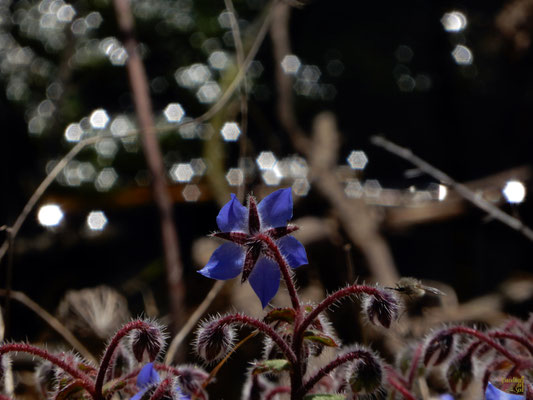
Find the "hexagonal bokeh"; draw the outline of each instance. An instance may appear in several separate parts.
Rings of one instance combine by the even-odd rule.
[[[232,186],[238,186],[242,184],[244,179],[244,175],[242,169],[238,168],[230,168],[227,173],[226,176],[226,181],[227,179],[229,185]]]
[[[286,55],[283,59],[281,63],[281,67],[286,74],[296,74],[300,68],[301,67],[301,63],[299,59],[296,55]]]
[[[106,216],[104,212],[102,211],[91,211],[88,215],[86,221],[87,227],[91,230],[96,231],[100,231],[104,229],[107,224],[108,221]]]
[[[361,170],[365,168],[368,162],[368,159],[364,151],[357,151],[353,150],[349,155],[346,160],[352,169],[356,169]]]
[[[104,109],[98,109],[94,111],[93,112],[89,119],[90,124],[93,129],[104,129],[107,125],[109,121],[109,117],[107,113]]]
[[[274,169],[267,169],[269,170],[264,170],[262,173],[262,178],[266,185],[271,186],[276,186],[280,183],[282,178],[280,174]]]
[[[276,164],[277,160],[274,154],[270,151],[262,151],[256,160],[258,167],[262,170],[268,170],[273,168]]]
[[[196,184],[187,184],[184,189],[183,188],[182,194],[184,198],[187,202],[197,202],[201,194],[201,192],[199,188]]]
[[[98,191],[107,191],[111,189],[117,180],[118,176],[114,168],[111,167],[102,169],[95,180],[95,186]]]
[[[354,180],[349,180],[346,185],[344,190],[347,197],[352,198],[361,198],[363,195],[364,191],[362,186],[359,180],[358,180],[352,179]]]
[[[237,123],[233,122],[226,122],[223,126],[220,132],[225,141],[237,141],[239,137],[241,132],[239,127]]]
[[[164,115],[168,122],[175,123],[179,123],[182,119],[185,114],[185,112],[182,107],[179,103],[171,103],[167,105],[167,106],[164,110]]]
[[[177,163],[172,166],[170,171],[170,175],[173,180],[177,182],[189,182],[192,178],[194,174],[194,171],[190,163]]]

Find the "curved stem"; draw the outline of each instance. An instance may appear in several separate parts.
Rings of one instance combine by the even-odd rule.
[[[319,370],[306,382],[305,382],[300,391],[299,395],[303,396],[317,383],[325,376],[338,367],[347,362],[357,359],[367,357],[368,353],[365,351],[359,351],[361,350],[347,353],[335,359],[325,366]]]
[[[273,389],[266,395],[265,400],[271,400],[278,394],[285,393],[289,393],[291,392],[291,388],[286,386],[281,386]]]
[[[167,378],[165,378],[158,386],[150,398],[150,400],[158,400],[162,398],[168,390],[168,386],[169,387],[171,383],[171,379]]]
[[[144,321],[139,320],[135,320],[123,326],[115,335],[112,339],[110,343],[107,347],[104,355],[102,359],[96,380],[95,387],[96,400],[103,400],[103,396],[102,391],[103,385],[107,370],[108,370],[112,356],[118,345],[123,337],[133,330],[138,329],[143,329],[149,328],[149,324]]]
[[[237,323],[253,327],[257,329],[263,333],[271,338],[278,346],[282,351],[289,361],[294,365],[297,361],[296,356],[287,343],[283,338],[268,325],[256,319],[249,317],[245,315],[237,314],[233,314],[225,317],[220,318],[218,321],[219,324],[228,324]]]
[[[424,343],[422,341],[417,347],[414,353],[409,372],[408,377],[407,384],[408,382],[408,388],[412,388],[413,383],[418,366],[420,360],[422,356],[424,347]]]
[[[496,331],[498,332],[493,332],[489,334],[490,337],[501,338],[512,340],[517,342],[526,348],[533,357],[533,344],[528,340],[518,335],[512,333],[506,332],[502,332]]]
[[[388,383],[404,397],[405,399],[410,400],[416,400],[416,399],[413,394],[412,394],[399,382],[393,377],[388,375],[387,379]]]
[[[474,329],[466,327],[460,326],[455,327],[451,328],[447,331],[451,334],[461,333],[466,334],[473,336],[486,343],[492,347],[500,353],[507,358],[521,369],[526,368],[533,366],[533,361],[515,356],[502,346],[494,341],[493,339],[478,331]]]
[[[291,301],[293,307],[298,313],[300,309],[300,304],[299,297],[296,290],[290,271],[290,267],[285,259],[281,253],[280,249],[272,239],[272,238],[267,235],[258,235],[262,242],[266,244],[268,248],[272,253],[276,261],[280,268],[280,270],[287,287]]]
[[[95,387],[92,381],[88,376],[72,365],[66,362],[57,356],[54,355],[45,350],[28,344],[20,343],[14,343],[12,344],[7,344],[0,346],[0,355],[10,352],[22,352],[34,355],[44,359],[62,369],[73,377],[79,380],[82,385],[89,393],[93,399],[97,399]]]

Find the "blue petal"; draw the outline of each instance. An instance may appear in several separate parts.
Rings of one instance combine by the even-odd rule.
[[[239,275],[243,267],[244,257],[245,253],[243,249],[235,244],[231,243],[225,243],[217,248],[213,253],[209,261],[204,268],[198,271],[201,274],[209,278],[220,280],[225,280],[234,278]]]
[[[183,394],[181,390],[178,388],[176,388],[177,399],[180,400],[190,400],[190,396]]]
[[[149,387],[147,387],[139,391],[134,395],[129,399],[131,400],[141,400],[142,398],[146,393],[149,389]]]
[[[525,399],[525,395],[510,394],[500,390],[494,386],[489,382],[485,393],[486,399],[487,400],[523,400]]]
[[[244,231],[248,211],[247,208],[242,205],[233,193],[231,195],[231,200],[223,206],[218,215],[216,219],[219,229],[224,232],[237,231]]]
[[[454,397],[452,395],[445,393],[447,394],[442,394],[439,396],[439,400],[454,400]]]
[[[137,377],[137,381],[136,383],[137,387],[142,388],[160,381],[159,375],[153,366],[153,363],[148,363],[141,369]]]
[[[273,260],[263,257],[261,257],[255,266],[249,278],[249,281],[253,289],[261,301],[263,309],[265,308],[278,291],[280,283],[280,271],[278,265]]]
[[[296,239],[292,236],[285,236],[277,241],[279,247],[284,257],[285,257],[291,268],[296,268],[300,266],[308,263],[306,252],[304,246]]]
[[[264,229],[265,226],[276,227],[286,226],[288,222],[292,217],[293,208],[292,193],[291,188],[286,188],[275,191],[263,199],[258,205],[258,209],[261,219],[261,224]]]

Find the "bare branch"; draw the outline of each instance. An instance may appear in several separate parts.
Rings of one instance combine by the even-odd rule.
[[[533,231],[519,220],[504,212],[497,207],[487,201],[464,185],[455,181],[449,176],[440,170],[413,154],[411,150],[400,146],[380,136],[375,136],[371,138],[371,142],[377,146],[383,148],[391,153],[396,155],[402,158],[416,166],[422,171],[436,179],[443,184],[452,188],[461,196],[479,208],[485,211],[491,217],[498,220],[508,226],[524,235],[528,239],[533,241]]]

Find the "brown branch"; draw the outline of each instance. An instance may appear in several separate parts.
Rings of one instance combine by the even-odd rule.
[[[170,311],[172,319],[171,330],[176,333],[184,320],[184,308],[183,304],[185,289],[182,278],[183,269],[179,247],[178,236],[174,224],[173,208],[167,188],[166,175],[155,127],[147,77],[138,49],[138,44],[134,36],[134,20],[128,0],[114,0],[114,4],[119,28],[124,39],[124,45],[128,53],[127,68],[129,80],[139,124],[143,148],[147,163],[153,179],[152,187],[154,198],[160,214],[161,232],[166,265],[168,292],[170,300]]]
[[[463,184],[457,182],[443,172],[412,153],[409,149],[402,147],[380,136],[375,136],[370,140],[377,146],[383,148],[391,153],[396,155],[411,163],[425,173],[431,176],[439,181],[443,184],[448,186],[455,190],[458,194],[470,202],[487,213],[492,218],[496,219],[515,230],[523,234],[528,239],[533,241],[533,230],[524,224],[518,219],[504,212],[478,195]]]
[[[86,359],[96,363],[96,359],[88,349],[73,335],[71,331],[67,328],[56,318],[36,303],[23,292],[15,291],[11,290],[10,294],[11,298],[15,299],[33,311],[57,332],[75,349]],[[0,289],[0,296],[7,296],[7,290]]]

